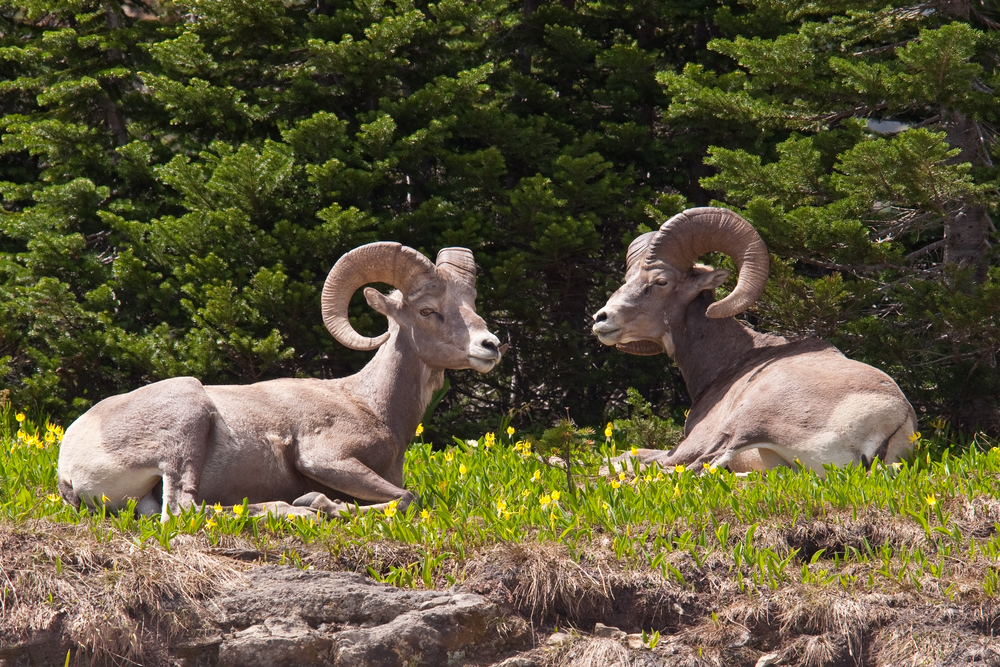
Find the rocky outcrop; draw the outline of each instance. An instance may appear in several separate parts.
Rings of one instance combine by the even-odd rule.
[[[434,666],[478,662],[481,656],[492,656],[518,640],[506,622],[500,634],[501,617],[498,609],[479,595],[460,591],[431,591],[403,590],[376,583],[356,573],[305,571],[296,568],[272,565],[259,567],[228,584],[205,604],[209,618],[203,617],[203,627],[171,647],[168,661],[190,667],[306,667],[322,665],[359,667]],[[0,667],[37,664],[38,642],[0,649]],[[56,642],[47,642],[50,654],[64,656],[68,648]]]
[[[397,665],[443,665],[457,655],[493,643],[499,612],[479,595],[457,592],[403,590],[377,584],[355,573],[309,572],[269,565],[250,572],[246,586],[229,590],[215,601],[223,609],[219,624],[227,633],[219,639],[218,667],[266,667],[288,665],[349,665],[357,667],[393,667]]]

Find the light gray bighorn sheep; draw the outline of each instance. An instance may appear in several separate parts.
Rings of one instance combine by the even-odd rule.
[[[890,464],[911,450],[916,420],[914,410],[893,380],[878,369],[849,359],[829,343],[817,338],[793,339],[758,333],[732,318],[755,302],[764,290],[768,274],[768,254],[762,239],[748,222],[734,212],[719,208],[694,208],[672,217],[657,231],[641,235],[629,245],[625,282],[594,317],[593,331],[601,342],[631,354],[648,355],[667,352],[681,370],[693,403],[685,425],[685,438],[671,451],[640,449],[637,459],[645,463],[725,466],[737,472],[800,464],[824,475],[823,464],[842,466],[856,461],[870,466],[876,457]],[[728,278],[729,271],[693,263],[701,255],[715,250],[733,257],[739,272],[737,286],[722,300],[715,303],[714,290]]]
[[[247,497],[251,513],[314,515],[317,510],[336,517],[352,501],[371,503],[360,510],[382,509],[395,500],[402,511],[416,496],[403,488],[403,457],[434,391],[443,386],[445,369],[491,370],[506,350],[475,310],[475,265],[471,251],[460,247],[440,250],[436,265],[417,251],[397,243],[381,242],[358,247],[341,257],[329,273],[322,292],[322,310],[325,326],[338,341],[355,350],[379,350],[359,373],[340,379],[280,379],[243,386],[204,386],[191,376],[165,380],[99,402],[67,428],[59,455],[58,476],[62,497],[78,507],[80,502],[120,510],[135,498],[139,514],[163,514],[203,502],[237,506]],[[370,286],[363,291],[369,305],[388,318],[389,330],[374,339],[357,334],[348,320],[348,303],[357,288],[376,281],[398,288],[386,296]]]

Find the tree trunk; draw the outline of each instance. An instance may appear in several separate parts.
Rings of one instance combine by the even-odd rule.
[[[967,202],[946,217],[944,228],[944,262],[975,267],[975,280],[979,283],[986,282],[988,266],[989,235],[995,228],[986,206],[977,202]],[[957,112],[946,113],[944,124],[949,144],[961,151],[952,162],[963,163],[968,162],[976,166],[985,165],[985,148],[981,134],[975,122],[964,114]]]

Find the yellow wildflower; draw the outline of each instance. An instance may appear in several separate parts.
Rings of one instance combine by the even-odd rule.
[[[624,471],[620,471],[618,475],[618,479],[623,482],[626,478],[626,474]]]
[[[393,500],[389,502],[384,511],[386,517],[390,518],[394,516],[397,512],[397,507],[398,501]]]
[[[484,437],[484,443],[487,450],[495,444],[495,433],[491,432],[487,432]]]
[[[217,502],[213,507],[214,512],[217,514],[222,513],[224,508],[223,508],[222,504]]]
[[[102,502],[103,503],[108,503],[110,499],[105,495],[103,493],[101,498]]]
[[[526,497],[530,495],[531,492],[527,489],[523,489],[521,495],[523,496],[521,497]]]
[[[682,464],[681,464],[674,466],[674,472],[677,473],[681,473],[685,472],[686,468],[686,466]]]
[[[621,482],[619,480],[613,479],[612,478],[611,485],[613,489],[617,489],[621,486]]]
[[[901,469],[902,465],[902,463],[897,461],[892,464],[894,471],[897,471]]]
[[[426,509],[422,509],[420,514],[421,518],[422,521],[427,522],[428,522],[430,518],[430,514],[428,510]]]
[[[50,494],[46,496],[49,501],[52,502],[58,502],[61,500],[61,496],[57,494]]]
[[[559,502],[558,501],[561,495],[559,491],[553,491],[551,492],[551,496],[553,503]]]
[[[653,481],[653,476],[649,473],[647,473],[644,478],[645,483],[649,483]]]
[[[419,423],[416,429],[415,435],[419,437],[423,432],[424,428],[422,423]]]
[[[909,436],[909,440],[911,443],[915,442],[921,438],[922,437],[920,432],[916,431]]]
[[[45,442],[51,444],[55,442],[56,438],[55,434],[51,431],[47,431],[44,437]]]
[[[540,496],[540,504],[542,508],[547,507],[552,501],[551,496],[547,494]]]
[[[450,450],[445,453],[445,461],[448,462],[452,462],[454,459],[454,453]]]
[[[236,516],[240,516],[242,515],[244,511],[244,507],[241,505],[237,505],[233,507],[233,511]]]
[[[608,422],[604,431],[604,435],[609,439],[613,436],[613,422]]]
[[[679,498],[681,495],[680,487],[677,485],[674,486],[673,494],[673,498]]]
[[[498,517],[502,517],[506,510],[507,506],[507,502],[503,498],[498,499],[496,504]]]
[[[215,520],[211,518],[210,518],[205,522],[205,527],[210,529],[215,528],[217,524]]]
[[[459,469],[460,475],[464,475],[469,471],[464,463],[460,465]]]
[[[632,456],[636,456],[638,454],[638,450],[634,445],[630,447],[630,452]]]
[[[684,415],[685,419],[687,419],[690,413],[690,409],[688,409],[684,411]]]
[[[25,414],[22,412],[18,412],[15,416],[16,421],[20,423],[24,422],[26,418]]]
[[[532,477],[532,480],[536,482],[540,481],[541,478],[541,474],[539,470],[537,470],[533,473]]]
[[[709,472],[712,474],[717,474],[718,472],[718,467],[713,465],[709,468]]]
[[[506,429],[508,436],[513,436],[515,432],[515,431],[514,427],[510,426]]]
[[[925,500],[926,504],[930,507],[934,507],[937,502],[936,498],[936,494],[931,493],[926,496]]]
[[[711,463],[705,462],[703,464],[703,469],[707,470],[711,467],[710,464]]]

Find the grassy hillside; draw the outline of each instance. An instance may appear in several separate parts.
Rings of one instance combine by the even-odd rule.
[[[1000,656],[991,636],[1000,621],[1000,561],[1000,451],[982,437],[952,448],[944,422],[918,442],[912,461],[896,465],[828,470],[824,479],[811,472],[786,469],[740,477],[723,470],[657,469],[603,476],[597,473],[607,456],[630,446],[618,432],[577,432],[569,476],[561,458],[537,455],[538,446],[511,433],[491,434],[437,451],[417,438],[407,457],[406,484],[423,499],[419,507],[336,520],[253,518],[209,508],[185,512],[168,522],[72,510],[56,495],[55,468],[61,429],[21,420],[8,406],[3,414],[0,467],[0,570],[5,577],[0,638],[11,640],[31,632],[42,609],[57,610],[74,619],[79,642],[95,651],[112,650],[154,620],[162,633],[183,632],[185,617],[163,599],[197,600],[219,576],[257,562],[281,562],[303,567],[356,570],[401,587],[445,587],[458,582],[500,601],[542,634],[559,627],[591,632],[596,621],[644,634],[650,656],[672,655],[683,664],[752,664],[771,651],[787,664],[946,664]],[[116,610],[113,624],[88,617],[88,611],[105,604]],[[129,574],[93,582],[92,572],[128,570]],[[570,660],[553,648],[551,661]],[[913,638],[904,642],[882,641],[896,636]]]

